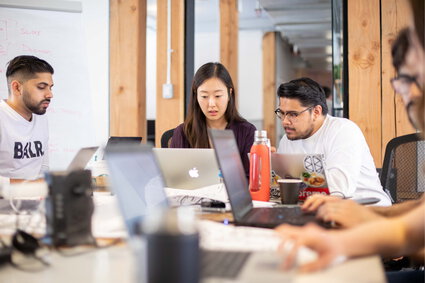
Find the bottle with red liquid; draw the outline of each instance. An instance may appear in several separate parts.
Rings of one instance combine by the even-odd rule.
[[[264,201],[269,201],[270,197],[270,148],[268,145],[267,132],[263,130],[264,131],[255,131],[255,139],[254,143],[251,148],[250,153],[250,166],[249,185],[249,189],[253,200]]]

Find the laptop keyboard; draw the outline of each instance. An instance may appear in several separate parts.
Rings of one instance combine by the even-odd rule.
[[[289,223],[295,225],[303,225],[310,221],[315,221],[315,216],[312,214],[306,214],[302,211],[300,207],[287,207],[265,208],[255,208],[250,211],[249,218],[250,222],[261,222],[268,223],[266,222],[275,223]]]
[[[202,250],[201,269],[201,277],[204,278],[212,277],[234,279],[237,277],[240,271],[249,257],[251,253],[249,252],[227,251],[210,251]]]

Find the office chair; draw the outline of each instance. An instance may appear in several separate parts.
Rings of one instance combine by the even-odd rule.
[[[409,134],[392,139],[387,145],[386,147],[383,165],[380,178],[383,189],[389,192],[394,202],[397,203],[407,200],[416,199],[420,197],[425,190],[425,176],[424,172],[425,160],[425,140],[416,134]]]
[[[174,132],[174,128],[169,130],[168,130],[163,133],[161,137],[161,148],[168,148],[171,142],[171,138],[172,138]]]

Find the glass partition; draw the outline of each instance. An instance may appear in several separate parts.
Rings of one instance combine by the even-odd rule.
[[[344,8],[346,7],[345,0],[332,0],[332,44],[333,50],[332,54],[333,86],[332,92],[333,96],[333,115],[339,117],[348,117],[348,89],[347,74],[346,43],[345,33],[346,25],[345,16],[346,14]]]

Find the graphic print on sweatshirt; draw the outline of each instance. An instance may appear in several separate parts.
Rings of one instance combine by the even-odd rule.
[[[43,146],[41,141],[32,141],[24,143],[20,142],[15,142],[14,145],[14,159],[26,159],[40,157],[44,155]]]

